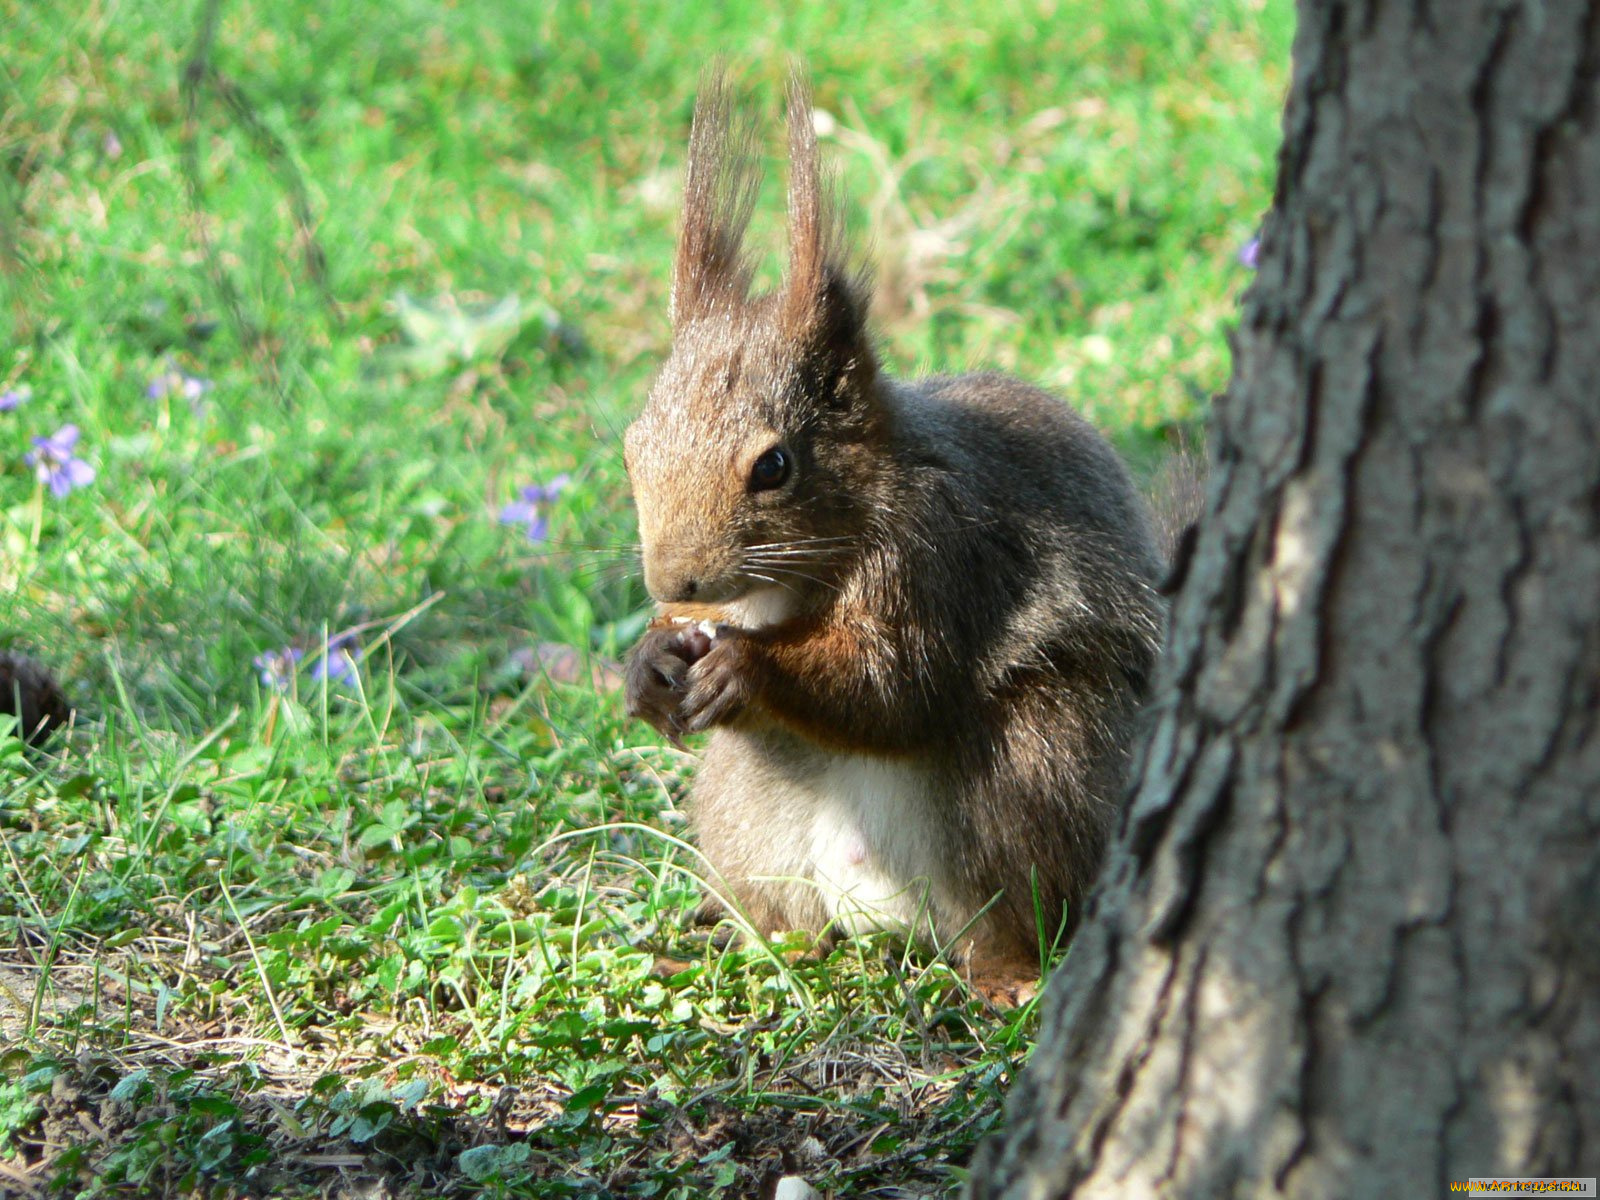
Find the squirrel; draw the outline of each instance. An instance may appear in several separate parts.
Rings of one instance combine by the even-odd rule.
[[[639,524],[645,584],[658,612],[627,657],[626,708],[673,738],[711,730],[690,794],[690,816],[704,857],[758,931],[808,930],[826,937],[888,927],[948,951],[990,1001],[1016,1004],[1037,990],[1043,942],[1070,931],[1120,809],[1122,783],[1164,621],[1161,556],[1147,507],[1117,452],[1057,396],[1000,373],[893,380],[880,369],[867,326],[867,277],[850,266],[832,183],[821,171],[808,84],[797,70],[788,84],[788,265],[780,287],[755,297],[742,241],[756,193],[748,121],[735,126],[727,82],[716,69],[706,75],[694,110],[670,305],[672,348],[623,444]]]

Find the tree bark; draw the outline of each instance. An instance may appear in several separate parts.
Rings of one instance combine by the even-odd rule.
[[[1190,574],[1177,600],[1148,748],[1123,829],[1085,925],[1050,990],[1051,1009],[1033,1060],[1012,1093],[1006,1126],[975,1160],[971,1197],[1441,1196],[1470,1175],[1600,1172],[1600,370],[1600,6],[1569,0],[1302,0],[1278,185],[1259,275],[1244,304],[1233,381],[1213,420],[1211,489]]]

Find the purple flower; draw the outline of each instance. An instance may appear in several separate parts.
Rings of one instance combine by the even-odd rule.
[[[63,497],[75,487],[86,486],[96,478],[95,469],[73,453],[80,436],[80,429],[70,422],[49,437],[36,437],[32,439],[35,449],[27,454],[26,462],[34,467],[38,480],[47,485],[57,498]]]
[[[197,401],[213,386],[210,381],[183,371],[169,363],[164,371],[151,380],[145,390],[146,397],[153,400],[176,394],[192,403]]]
[[[257,670],[262,686],[278,692],[286,692],[290,690],[297,667],[304,655],[304,651],[296,647],[284,647],[277,650],[264,652],[251,660]]]
[[[499,523],[525,526],[528,541],[539,544],[547,538],[549,525],[546,509],[570,483],[570,475],[563,473],[544,485],[534,484],[520,488],[520,498],[503,506],[498,515]]]
[[[1249,269],[1256,270],[1259,266],[1261,243],[1260,237],[1256,236],[1249,239],[1239,250],[1237,256],[1239,263]]]
[[[14,411],[31,397],[31,388],[26,385],[19,385],[18,387],[0,392],[0,412]]]
[[[361,659],[362,652],[354,633],[346,632],[329,637],[322,654],[312,669],[311,676],[313,680],[355,686],[358,681],[356,665]]]

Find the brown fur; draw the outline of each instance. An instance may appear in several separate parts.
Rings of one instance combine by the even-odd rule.
[[[1038,972],[1035,890],[1049,927],[1074,922],[1114,819],[1137,711],[1158,644],[1160,559],[1144,505],[1112,448],[1061,400],[1010,377],[983,374],[897,382],[881,375],[865,325],[865,288],[847,264],[839,220],[819,165],[808,94],[799,79],[790,86],[790,270],[778,292],[752,298],[741,243],[753,187],[737,141],[730,145],[728,90],[712,77],[697,106],[674,291],[674,346],[625,445],[640,522],[647,585],[663,614],[629,655],[629,708],[674,735],[713,729],[695,785],[692,808],[702,850],[760,929],[827,928],[864,894],[901,924],[963,954],[989,995],[1012,995]],[[774,446],[791,456],[782,487],[754,489],[751,466]],[[716,638],[688,641],[675,616],[719,621]]]

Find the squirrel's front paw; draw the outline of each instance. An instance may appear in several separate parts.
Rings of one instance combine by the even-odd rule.
[[[699,732],[717,725],[730,724],[744,709],[752,696],[749,678],[749,641],[736,630],[726,629],[720,631],[707,653],[688,669],[688,692],[683,696],[678,716],[682,729],[688,732]]]
[[[690,627],[679,625],[663,625],[648,629],[630,651],[625,667],[625,701],[628,715],[643,719],[676,742],[684,727],[680,710],[687,692],[691,665],[706,652],[709,643],[703,634]]]

